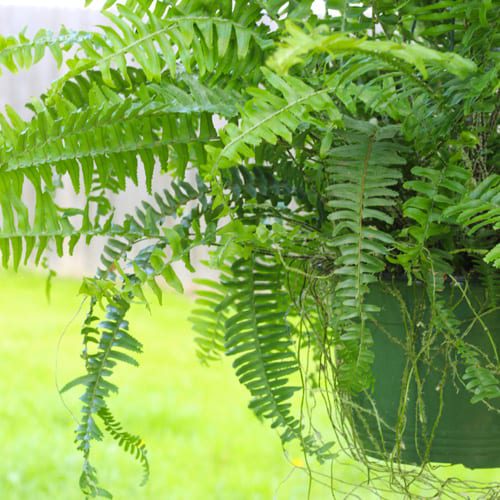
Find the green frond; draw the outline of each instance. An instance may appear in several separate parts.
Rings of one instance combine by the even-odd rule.
[[[274,145],[280,140],[291,143],[293,134],[299,125],[308,118],[309,114],[313,112],[326,111],[332,121],[340,121],[340,114],[328,95],[330,88],[314,89],[299,79],[289,76],[280,77],[264,67],[262,70],[268,89],[260,88],[251,88],[246,91],[253,97],[245,105],[241,112],[241,120],[239,124],[230,123],[219,133],[225,145],[221,150],[208,145],[207,149],[210,155],[210,163],[213,172],[217,168],[227,168],[238,163],[243,159],[253,157],[255,148],[265,141]]]
[[[105,429],[118,444],[127,452],[133,455],[141,464],[143,468],[143,479],[141,485],[145,485],[148,480],[150,474],[149,463],[147,457],[147,452],[145,444],[139,436],[133,435],[123,430],[122,426],[115,418],[107,406],[105,406],[99,410],[98,415],[102,419]]]
[[[108,269],[137,241],[143,239],[165,239],[168,243],[176,236],[169,232],[165,237],[163,225],[167,217],[177,217],[181,210],[195,200],[201,208],[197,211],[193,208],[189,211],[188,218],[200,217],[203,211],[208,218],[210,213],[206,187],[198,179],[197,186],[181,180],[172,182],[170,188],[154,195],[154,202],[144,202],[136,209],[135,214],[126,214],[122,224],[113,221],[113,214],[103,222],[98,217],[94,222],[87,217],[84,209],[74,209],[68,210],[56,206],[51,196],[42,197],[46,205],[38,206],[35,215],[35,224],[30,224],[28,210],[24,204],[13,203],[15,211],[11,212],[11,206],[4,201],[0,203],[5,222],[0,233],[0,251],[5,268],[10,264],[16,269],[22,261],[25,265],[32,256],[37,265],[53,242],[60,256],[66,253],[70,255],[78,242],[85,238],[87,245],[97,236],[107,236],[109,240],[104,249],[101,259],[104,269]],[[46,216],[51,206],[53,211],[52,217]],[[0,186],[4,177],[0,175]]]
[[[138,95],[133,97],[122,97],[105,88],[94,87],[89,93],[89,104],[85,109],[77,108],[67,99],[62,97],[55,100],[53,109],[42,107],[29,123],[20,122],[15,125],[0,117],[5,144],[0,143],[0,170],[8,172],[37,168],[45,165],[56,166],[59,174],[69,173],[74,189],[78,192],[80,188],[78,171],[82,170],[85,192],[89,192],[94,163],[98,173],[113,167],[118,175],[126,168],[126,177],[136,178],[138,156],[143,160],[147,173],[152,171],[153,155],[159,157],[165,167],[169,158],[169,148],[179,169],[183,170],[189,160],[201,160],[204,154],[201,143],[216,138],[210,114],[218,113],[223,116],[232,116],[235,112],[233,95],[211,90],[192,79],[187,78],[176,83],[165,82],[161,84],[144,86],[138,90]],[[100,164],[106,158],[106,167]]]
[[[12,36],[5,37],[0,34],[0,76],[2,66],[12,73],[15,73],[22,69],[27,70],[41,60],[49,49],[59,68],[63,62],[63,54],[75,46],[80,46],[84,43],[92,38],[92,34],[85,32],[68,30],[63,26],[57,35],[48,30],[44,29],[39,30],[31,40],[22,32],[18,37]]]
[[[471,399],[471,403],[477,403],[481,401],[490,401],[496,398],[500,398],[500,374],[491,368],[484,367],[484,360],[481,360],[480,354],[471,346],[461,342],[459,345],[458,350],[462,358],[465,365],[465,371],[462,377],[466,383],[466,389],[473,394]]]
[[[476,72],[477,68],[474,62],[452,52],[441,52],[416,43],[406,44],[391,41],[371,40],[353,37],[346,33],[325,34],[327,31],[326,27],[320,27],[311,33],[307,33],[289,21],[286,25],[290,36],[273,55],[270,63],[273,68],[281,73],[285,73],[295,64],[303,62],[305,56],[315,52],[327,52],[333,59],[352,54],[362,54],[369,57],[376,58],[388,56],[396,61],[401,61],[418,69],[425,79],[428,75],[428,66],[434,65],[460,77],[464,78]]]
[[[493,2],[478,0],[471,0],[467,2],[444,1],[420,5],[412,5],[411,3],[403,8],[404,15],[413,19],[415,23],[415,34],[437,46],[443,46],[463,52],[467,49],[489,50],[491,45],[495,43],[488,34],[488,26],[498,20],[498,16],[495,11]]]
[[[453,339],[457,353],[461,361],[463,372],[461,376],[467,390],[472,394],[471,403],[475,403],[487,401],[500,397],[500,375],[498,367],[498,356],[495,363],[491,361],[488,355],[475,345],[467,342],[467,336],[461,335],[463,329],[454,312],[445,301],[441,293],[430,287],[428,293],[433,304],[433,313],[429,327],[435,329],[443,336]],[[499,300],[497,295],[493,300]]]
[[[84,468],[82,474],[81,482],[87,489],[86,493],[96,497],[96,490],[91,485],[97,486],[97,482],[93,475],[89,460],[92,440],[100,441],[104,437],[96,421],[96,417],[102,410],[106,411],[106,399],[113,393],[119,392],[117,386],[108,380],[118,361],[135,364],[134,355],[143,351],[140,343],[128,333],[128,324],[124,318],[130,306],[128,302],[117,297],[115,301],[107,306],[105,319],[96,325],[98,319],[94,314],[95,303],[92,304],[84,324],[82,331],[84,339],[84,349],[82,355],[86,363],[87,373],[67,384],[60,392],[64,392],[76,386],[84,386],[84,392],[81,398],[83,405],[81,422],[76,432],[76,442],[84,457]]]
[[[224,352],[224,346],[225,324],[229,313],[228,308],[228,302],[229,291],[224,283],[228,281],[229,276],[221,270],[221,275],[219,280],[197,279],[193,282],[203,287],[196,291],[197,297],[194,308],[191,312],[190,319],[193,331],[197,334],[195,341],[197,345],[197,356],[204,365],[219,360]]]
[[[329,151],[327,170],[331,179],[327,191],[329,198],[328,206],[330,213],[329,218],[333,225],[333,237],[327,244],[338,253],[334,274],[338,276],[335,294],[334,332],[337,337],[337,346],[339,361],[339,383],[349,390],[360,390],[368,387],[372,379],[371,366],[373,361],[372,336],[367,322],[370,315],[378,309],[365,301],[370,284],[375,282],[386,265],[385,260],[394,241],[389,231],[394,220],[389,211],[395,205],[398,194],[394,187],[401,178],[400,166],[406,162],[400,155],[402,148],[395,138],[399,129],[393,126],[379,127],[373,124],[346,119],[347,130],[339,136],[345,144],[334,147]]]
[[[460,202],[454,206],[447,209],[445,213],[449,216],[454,216],[456,220],[462,227],[467,228],[468,235],[476,235],[482,228],[490,227],[496,231],[500,228],[500,175],[496,174],[492,174],[477,185],[475,189],[466,193]],[[496,244],[488,253],[485,257],[485,261],[500,269],[500,244]]]
[[[116,258],[116,273],[113,269],[101,270],[95,279],[85,280],[80,292],[91,297],[91,306],[82,329],[83,345],[82,355],[86,366],[86,373],[63,386],[61,393],[78,386],[83,386],[84,392],[80,399],[82,403],[82,419],[76,431],[77,448],[83,452],[84,464],[80,483],[84,493],[91,496],[98,496],[100,490],[95,472],[90,463],[90,454],[93,442],[103,440],[103,433],[97,422],[97,416],[101,417],[105,429],[126,451],[130,451],[143,466],[146,480],[149,470],[145,447],[140,438],[125,432],[109,411],[107,401],[112,394],[118,392],[117,386],[109,380],[117,364],[123,363],[138,367],[136,356],[142,352],[142,344],[130,334],[126,316],[134,300],[147,302],[143,289],[146,284],[151,286],[156,277],[162,274],[165,268],[166,255],[161,251],[165,244],[161,242],[141,250],[130,262],[131,272],[122,272]],[[96,311],[96,304],[106,303],[104,319],[100,320]],[[107,247],[117,249],[117,245],[110,242]]]
[[[145,169],[147,186],[150,191],[156,158],[165,170],[173,167],[182,178],[188,162],[203,163],[205,158],[203,143],[217,139],[211,115],[232,116],[236,110],[231,94],[209,89],[187,76],[175,84],[167,82],[142,87],[136,96],[123,97],[103,88],[93,87],[89,92],[90,101],[87,108],[76,108],[70,100],[63,97],[56,99],[54,108],[41,107],[31,122],[25,122],[10,111],[10,122],[0,114],[0,203],[2,214],[2,225],[0,231],[0,248],[5,266],[12,255],[15,268],[22,259],[27,260],[37,248],[36,262],[39,261],[50,240],[55,242],[61,255],[64,238],[72,238],[72,248],[83,234],[90,237],[99,233],[101,225],[110,230],[109,224],[100,220],[90,221],[91,205],[107,206],[107,190],[115,192],[125,189],[127,179],[137,183],[140,161]],[[55,190],[54,170],[60,178],[66,174],[75,192],[84,192],[87,204],[79,210],[66,211],[56,205],[53,194]],[[36,199],[34,213],[30,214],[23,197],[25,185],[32,185]],[[72,217],[82,217],[80,224],[72,221]]]
[[[193,243],[200,237],[199,245],[204,243],[201,235],[190,235],[190,230],[201,224],[202,216],[207,226],[212,225],[218,216],[207,197],[207,189],[198,178],[197,188],[184,181],[173,181],[169,190],[165,190],[163,195],[156,194],[154,204],[145,202],[132,214],[126,215],[122,225],[111,225],[116,235],[110,238],[104,248],[101,259],[102,266],[95,278],[86,278],[79,292],[91,299],[91,307],[82,329],[84,345],[82,356],[86,365],[86,373],[70,382],[63,388],[62,392],[77,386],[84,386],[85,392],[81,398],[83,418],[76,432],[76,442],[84,457],[84,466],[81,479],[82,491],[91,496],[96,496],[100,490],[94,468],[90,465],[90,452],[93,441],[103,440],[103,433],[96,420],[96,414],[103,420],[105,430],[127,451],[131,452],[141,463],[144,468],[146,480],[149,470],[145,448],[140,438],[125,432],[109,412],[106,400],[119,389],[110,380],[117,362],[138,366],[136,355],[142,351],[142,345],[129,332],[126,316],[133,302],[149,306],[145,288],[151,289],[161,304],[163,291],[156,279],[161,277],[174,288],[182,292],[182,284],[172,267],[172,261],[183,260],[190,270],[189,256]],[[133,256],[129,255],[137,243],[149,238],[153,243],[143,248]],[[180,220],[174,227],[163,227],[166,217],[173,217]],[[104,319],[100,320],[96,309],[98,303],[105,307]],[[167,256],[167,246],[171,250]]]
[[[471,257],[474,264],[473,268],[479,277],[479,281],[484,289],[486,302],[484,305],[488,308],[493,309],[500,306],[500,270],[497,268],[488,264],[480,255],[475,255]]]
[[[226,9],[206,6],[208,12],[198,4],[181,3],[176,6],[158,3],[153,10],[149,5],[153,2],[129,2],[117,5],[117,13],[107,10],[103,13],[112,25],[101,27],[103,33],[94,33],[92,38],[82,44],[81,52],[69,63],[71,70],[52,88],[55,93],[67,80],[96,67],[102,72],[105,83],[113,87],[110,70],[114,67],[127,77],[127,57],[131,56],[144,73],[149,81],[159,81],[164,70],[168,70],[173,79],[178,73],[177,65],[180,61],[187,72],[196,71],[202,76],[209,72],[223,74],[229,71],[241,74],[263,62],[263,50],[269,48],[269,42],[260,34],[266,31],[266,27],[255,28],[254,22],[260,17],[259,9],[251,5],[243,12],[224,12]]]
[[[272,260],[254,256],[250,259],[237,261],[232,268],[234,278],[229,285],[234,311],[227,319],[225,327],[225,345],[228,355],[236,357],[233,365],[240,380],[249,390],[253,398],[250,407],[258,416],[270,419],[273,427],[281,428],[283,442],[300,437],[300,424],[291,414],[291,397],[300,388],[288,384],[289,377],[299,371],[296,357],[292,349],[291,328],[286,319],[288,309],[285,292],[281,289],[282,283],[281,269]]]
[[[449,262],[446,262],[443,252],[426,250],[432,241],[446,236],[449,232],[449,226],[443,216],[447,211],[457,203],[470,180],[471,175],[469,170],[450,158],[444,166],[440,163],[433,167],[412,167],[413,179],[404,183],[404,188],[416,193],[403,204],[403,215],[412,220],[413,224],[408,224],[402,232],[402,236],[410,239],[409,243],[402,241],[398,245],[401,251],[397,258],[398,262],[409,271],[414,268],[424,267],[420,271],[428,272],[430,266],[436,271],[449,272]],[[448,256],[447,261],[452,257]]]
[[[325,444],[318,442],[317,436],[304,434],[301,421],[295,418],[292,413],[292,397],[301,388],[291,385],[289,378],[299,375],[299,366],[297,356],[293,350],[292,327],[287,318],[290,311],[289,297],[283,286],[283,270],[272,257],[252,255],[249,259],[241,259],[234,263],[231,269],[232,276],[226,283],[228,297],[218,305],[221,310],[227,310],[227,303],[232,304],[225,325],[225,344],[226,354],[236,358],[233,364],[240,382],[246,386],[253,398],[249,406],[257,416],[271,421],[271,427],[280,430],[283,444],[296,439],[305,453],[314,455],[321,461],[329,456],[331,443]]]

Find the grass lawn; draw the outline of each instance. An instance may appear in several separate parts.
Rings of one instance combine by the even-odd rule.
[[[198,500],[302,499],[307,497],[307,478],[286,460],[275,432],[259,422],[246,407],[248,397],[244,388],[240,387],[227,361],[213,368],[201,367],[195,355],[193,339],[187,318],[191,304],[188,299],[170,293],[163,307],[155,306],[152,315],[138,307],[131,316],[131,329],[143,341],[145,351],[139,368],[126,367],[117,371],[115,379],[122,391],[111,402],[110,407],[130,432],[141,434],[149,448],[152,476],[146,487],[139,487],[141,468],[109,440],[97,446],[93,455],[103,485],[111,490],[117,499],[181,499]],[[29,274],[0,273],[0,351],[2,355],[0,378],[0,440],[2,447],[0,466],[0,499],[5,500],[69,500],[82,498],[77,485],[82,458],[72,445],[74,421],[60,399],[54,382],[56,349],[60,334],[79,308],[78,280],[57,279],[54,284],[51,304],[44,299],[44,278]],[[81,310],[62,339],[59,353],[57,374],[61,385],[81,373],[79,326],[86,312]],[[78,416],[78,388],[66,396],[67,405]],[[329,491],[320,485],[314,485],[311,495],[313,499],[331,498]],[[495,471],[484,471],[478,479],[493,480]],[[345,470],[346,478],[356,480],[356,473]],[[470,474],[457,467],[459,474]]]

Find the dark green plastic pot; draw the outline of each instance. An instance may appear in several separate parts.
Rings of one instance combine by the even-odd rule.
[[[355,429],[366,454],[378,458],[386,458],[397,449],[395,455],[402,463],[420,464],[426,459],[432,462],[462,464],[470,468],[489,468],[500,467],[500,414],[489,410],[483,403],[470,403],[472,395],[459,383],[453,383],[450,370],[442,393],[439,388],[445,363],[443,353],[436,348],[428,354],[427,359],[417,363],[418,370],[423,378],[422,399],[428,424],[423,423],[417,415],[417,387],[414,380],[408,385],[407,398],[406,427],[398,432],[401,439],[397,440],[395,429],[400,402],[405,365],[408,358],[402,345],[409,339],[399,302],[388,290],[386,285],[379,285],[369,294],[369,302],[380,307],[381,311],[377,316],[377,324],[372,324],[375,357],[374,368],[375,383],[369,399],[365,394],[358,394],[353,401],[368,411],[355,411]],[[429,308],[425,305],[423,285],[416,285],[409,287],[401,281],[396,284],[386,284],[399,290],[410,312],[423,324],[428,320]],[[494,351],[483,329],[477,323],[466,337],[466,341],[477,346],[491,355]],[[483,317],[500,353],[500,312],[497,310]],[[470,289],[473,304],[480,309],[487,299],[480,285],[471,285]],[[456,317],[465,325],[470,325],[471,309],[462,301],[455,309]],[[457,288],[449,286],[444,293],[450,304],[456,304],[460,297]],[[427,447],[431,434],[432,427],[439,414],[441,393],[443,401],[442,411],[430,448]],[[418,329],[414,336],[409,335],[418,350],[421,340]],[[373,416],[373,403],[382,421],[389,425],[380,427],[377,418]],[[465,367],[459,364],[458,369],[462,375]],[[494,399],[493,403],[499,410],[499,401]]]

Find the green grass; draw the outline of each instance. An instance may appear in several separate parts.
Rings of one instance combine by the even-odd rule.
[[[108,439],[96,446],[93,455],[103,485],[112,491],[118,500],[139,499],[205,500],[302,499],[307,497],[307,476],[287,462],[275,432],[257,420],[247,408],[248,394],[238,383],[227,360],[211,368],[202,367],[196,358],[192,332],[187,319],[191,303],[188,299],[168,293],[163,307],[153,306],[153,315],[138,307],[131,316],[131,330],[145,343],[140,368],[125,367],[116,371],[116,379],[121,393],[111,401],[110,407],[129,432],[140,434],[148,445],[151,464],[151,479],[145,487],[139,487],[141,472],[139,465]],[[0,273],[0,350],[2,357],[0,372],[0,442],[3,450],[0,465],[0,499],[5,500],[69,500],[82,498],[77,487],[82,458],[73,445],[74,421],[58,395],[54,381],[56,352],[59,337],[79,307],[78,280],[60,279],[55,281],[50,305],[44,297],[44,278],[29,274]],[[57,375],[61,384],[82,373],[79,328],[85,313],[84,309],[76,317],[62,338],[59,351]],[[471,479],[494,480],[496,471],[473,472],[454,466],[452,473]],[[336,470],[336,476],[356,483],[362,477],[353,469],[344,467]],[[78,417],[78,388],[64,396],[71,411]],[[310,497],[315,500],[332,497],[324,486],[314,484]],[[300,459],[292,454],[288,459],[297,463]],[[364,499],[370,498],[362,490],[359,494]]]

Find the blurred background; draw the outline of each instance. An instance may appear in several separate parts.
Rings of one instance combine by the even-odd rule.
[[[116,499],[148,499],[227,500],[331,498],[329,467],[319,468],[320,481],[309,485],[299,450],[282,451],[277,433],[256,419],[247,408],[248,395],[237,381],[228,362],[224,360],[209,369],[198,362],[188,318],[192,305],[192,286],[186,296],[169,293],[162,307],[153,305],[151,314],[139,307],[131,313],[131,329],[145,345],[140,368],[129,367],[117,371],[115,379],[121,391],[109,406],[129,432],[140,434],[148,445],[151,464],[151,479],[145,487],[140,487],[141,471],[137,463],[109,440],[95,447],[94,457],[103,485],[114,493]],[[90,248],[79,246],[74,257],[50,262],[60,275],[53,283],[50,303],[45,296],[45,276],[36,272],[0,272],[0,393],[3,399],[0,409],[0,439],[3,455],[0,465],[0,500],[66,500],[82,498],[77,485],[82,458],[73,445],[73,433],[79,413],[78,390],[68,393],[62,402],[56,387],[81,374],[79,329],[86,312],[78,293],[80,276],[94,273],[102,245],[97,242]],[[97,9],[104,2],[95,0],[91,8],[83,9],[84,0],[0,0],[0,35],[18,34],[23,29],[32,37],[40,27],[58,31],[62,24],[73,29],[84,29],[106,22]],[[24,104],[45,90],[58,74],[55,63],[48,57],[29,71],[14,75],[4,73],[0,78],[0,107],[8,103],[25,116]],[[127,213],[146,196],[143,186],[131,186],[127,195],[112,199],[119,213]],[[335,477],[356,484],[365,479],[358,469],[336,465]],[[381,498],[375,494],[353,491],[339,480],[332,485],[344,492],[339,498]],[[454,467],[454,474],[473,479],[492,480],[496,471],[484,471],[479,474]],[[61,203],[71,205],[76,199],[72,192],[62,192]],[[324,12],[324,1],[316,0],[314,6],[318,13]],[[194,261],[207,257],[200,251]],[[181,278],[190,282],[191,278],[186,272]],[[163,177],[156,184],[167,182]]]

